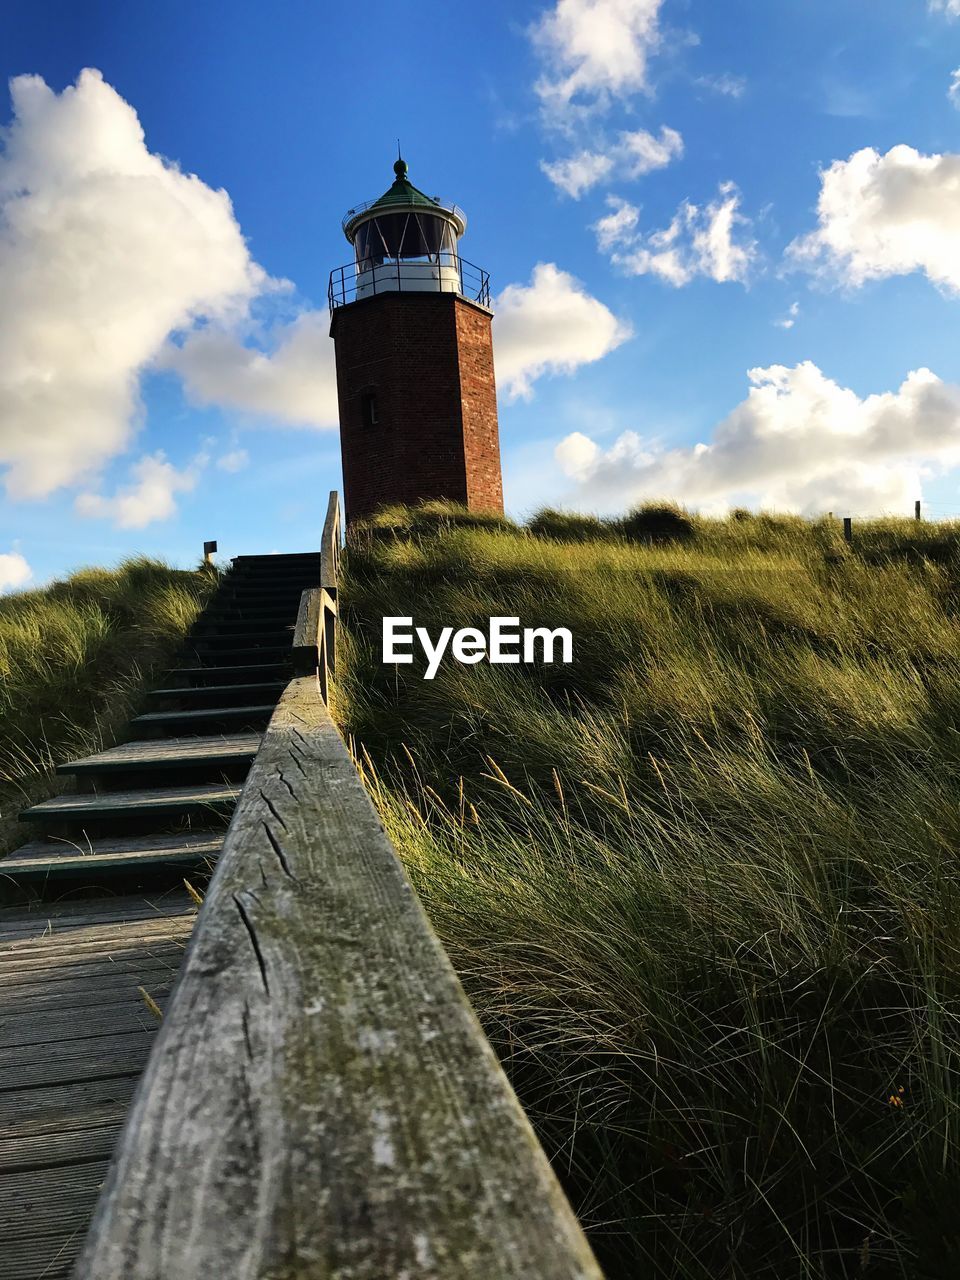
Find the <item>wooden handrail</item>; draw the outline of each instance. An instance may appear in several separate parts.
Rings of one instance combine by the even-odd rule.
[[[337,589],[341,548],[341,512],[338,491],[331,491],[328,500],[328,507],[323,529],[321,545],[321,561],[320,584],[335,597]]]
[[[78,1280],[331,1280],[603,1280],[583,1233],[432,929],[325,704],[329,665],[326,626],[335,627],[339,533],[337,505],[321,587],[304,593],[297,628],[301,663],[312,668],[290,682],[276,707],[239,800],[157,1039],[112,1162],[74,1277]]]

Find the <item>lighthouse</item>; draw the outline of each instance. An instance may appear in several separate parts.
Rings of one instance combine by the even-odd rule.
[[[393,185],[378,199],[347,211],[342,229],[355,254],[352,262],[331,272],[328,296],[336,361],[345,511],[348,524],[388,504],[447,498],[475,509],[502,512],[503,502],[491,326],[489,274],[460,257],[459,242],[466,229],[466,216],[454,203],[422,193],[410,182],[406,162],[397,159]]]

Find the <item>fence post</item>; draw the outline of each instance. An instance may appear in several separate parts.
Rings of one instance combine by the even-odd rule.
[[[848,544],[852,544],[853,539],[852,532],[852,517],[843,517],[843,527],[844,539]]]
[[[919,521],[921,518],[921,501],[916,499],[915,506],[915,519]]]
[[[203,545],[204,555],[204,562],[207,564],[213,564],[213,557],[217,550],[217,540],[205,541]]]

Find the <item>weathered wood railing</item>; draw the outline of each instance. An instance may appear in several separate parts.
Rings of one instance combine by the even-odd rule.
[[[324,620],[334,618],[339,531],[335,514],[327,523],[320,595],[303,612],[298,661],[306,665],[311,633],[318,666],[293,678],[280,700],[241,795],[156,1044],[117,1150],[76,1274],[79,1280],[529,1280],[598,1280],[600,1273],[582,1233],[398,860],[321,696],[320,666],[334,654]]]

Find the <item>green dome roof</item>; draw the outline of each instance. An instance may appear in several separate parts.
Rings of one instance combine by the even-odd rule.
[[[405,161],[399,159],[394,163],[395,181],[387,191],[370,205],[367,211],[397,206],[408,207],[424,207],[432,209],[442,209],[439,201],[426,195],[414,186],[407,177],[408,167]]]
[[[463,235],[466,225],[466,216],[457,206],[426,195],[412,184],[407,175],[409,166],[399,157],[393,166],[396,177],[390,188],[380,198],[349,210],[343,221],[343,231],[352,243],[355,230],[362,221],[388,210],[419,210],[436,213],[454,223],[457,228],[457,235]]]

